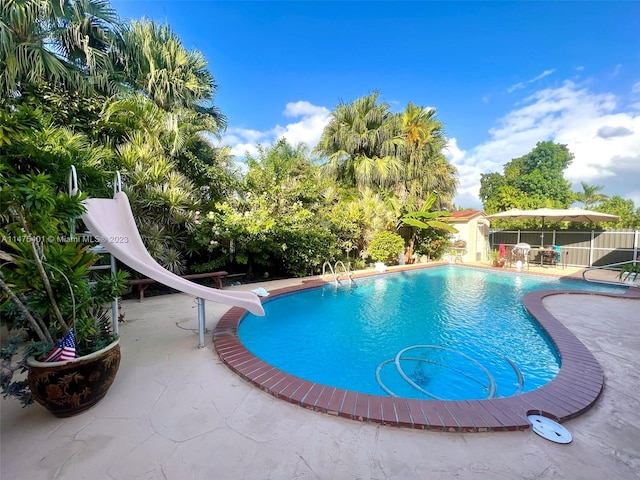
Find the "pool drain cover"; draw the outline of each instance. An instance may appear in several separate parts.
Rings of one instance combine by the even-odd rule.
[[[558,423],[546,417],[538,415],[529,415],[527,418],[532,425],[533,431],[544,438],[557,443],[566,444],[572,442],[572,435],[567,429]]]

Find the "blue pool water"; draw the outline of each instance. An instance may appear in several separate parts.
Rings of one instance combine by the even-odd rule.
[[[298,377],[317,383],[359,392],[380,395],[394,395],[409,398],[457,400],[504,397],[532,390],[550,381],[558,372],[560,363],[557,352],[537,323],[524,309],[522,301],[523,294],[536,290],[581,290],[622,293],[622,288],[533,275],[450,266],[443,266],[354,280],[354,286],[328,284],[322,287],[280,297],[265,303],[266,317],[247,315],[239,325],[239,338],[248,350],[271,365]]]

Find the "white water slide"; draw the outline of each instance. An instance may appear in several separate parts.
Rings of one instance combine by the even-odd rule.
[[[84,201],[86,213],[81,217],[91,233],[109,253],[122,262],[142,274],[158,282],[192,296],[198,298],[201,347],[204,346],[204,300],[243,308],[256,315],[264,316],[264,309],[258,296],[251,292],[227,291],[207,287],[187,280],[165,269],[152,258],[142,241],[133,216],[128,198],[124,192],[120,191],[115,194],[114,199],[88,199]]]

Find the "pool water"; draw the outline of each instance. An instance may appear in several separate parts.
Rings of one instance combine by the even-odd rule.
[[[534,290],[580,290],[621,293],[624,289],[572,280],[456,266],[442,266],[360,279],[337,287],[333,284],[273,299],[264,304],[266,317],[247,315],[239,325],[239,338],[248,350],[266,362],[292,375],[321,384],[363,393],[425,399],[463,400],[505,397],[532,390],[552,380],[560,369],[560,359],[548,337],[523,307],[522,296]]]

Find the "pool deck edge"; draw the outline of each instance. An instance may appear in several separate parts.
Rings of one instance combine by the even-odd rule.
[[[537,414],[562,422],[582,414],[594,405],[604,389],[604,372],[597,360],[580,340],[544,307],[544,297],[563,294],[594,295],[640,299],[640,289],[630,289],[623,295],[595,293],[580,291],[537,291],[525,295],[523,302],[526,309],[538,322],[556,346],[562,361],[558,374],[548,383],[532,391],[510,397],[481,400],[449,401],[408,399],[359,393],[306,381],[275,368],[250,353],[239,340],[238,327],[247,311],[235,306],[222,316],[213,333],[214,348],[223,363],[246,381],[274,396],[307,409],[354,420],[406,428],[453,432],[479,432],[524,430],[531,427],[526,415]],[[321,286],[327,282],[315,279],[302,284],[274,290],[262,301],[268,301],[281,296]]]

